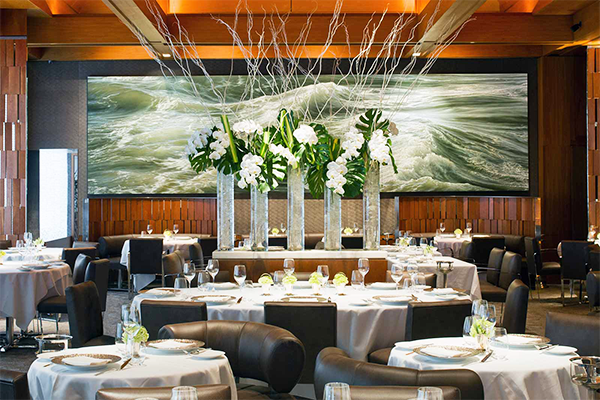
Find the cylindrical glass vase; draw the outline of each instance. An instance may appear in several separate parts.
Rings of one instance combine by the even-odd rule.
[[[263,193],[255,186],[251,186],[250,194],[251,198],[251,229],[250,233],[251,249],[254,251],[264,251],[268,250],[268,192]]]
[[[341,232],[342,228],[341,211],[341,196],[326,188],[324,192],[324,203],[325,201],[324,210],[324,234],[325,232],[324,246],[325,250],[341,250]]]
[[[376,162],[371,162],[366,173],[363,189],[363,238],[365,250],[378,250],[380,247],[380,165]]]
[[[304,170],[299,167],[288,166],[287,175],[288,195],[287,226],[287,250],[304,250],[305,246],[304,215],[304,189],[305,177]]]
[[[225,174],[221,172],[217,172],[217,229],[218,249],[224,251],[232,251],[234,247],[234,176],[231,174]]]

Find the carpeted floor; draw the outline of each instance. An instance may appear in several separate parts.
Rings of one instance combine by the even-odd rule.
[[[545,328],[545,318],[548,311],[585,315],[590,313],[589,306],[585,304],[577,304],[575,296],[568,307],[563,307],[560,298],[560,287],[552,286],[539,291],[542,297],[538,300],[536,291],[533,298],[529,300],[527,323],[527,332],[530,333],[543,335]],[[29,366],[35,358],[35,349],[12,349],[5,353],[0,353],[0,368],[25,372],[28,370]],[[105,335],[114,335],[120,316],[121,305],[129,303],[126,292],[109,292],[107,302],[107,311],[104,316]],[[56,333],[55,322],[44,321],[43,328],[45,333]],[[69,330],[66,314],[59,324],[59,331],[67,334]],[[0,335],[5,336],[5,326],[4,319],[0,319]],[[21,343],[35,344],[35,340],[29,338]],[[594,315],[600,318],[600,313],[594,313]],[[33,322],[29,329],[35,328]],[[500,305],[496,308],[500,311]]]

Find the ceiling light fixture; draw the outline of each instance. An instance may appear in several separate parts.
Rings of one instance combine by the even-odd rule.
[[[172,57],[172,55],[168,53],[163,53],[162,56],[165,57]]]
[[[414,52],[412,56],[414,57],[418,57],[422,55],[421,54],[420,52]]]

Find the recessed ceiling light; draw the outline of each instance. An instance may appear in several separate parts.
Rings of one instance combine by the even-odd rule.
[[[162,56],[165,57],[171,57],[172,55],[168,53],[163,53]]]
[[[412,56],[414,57],[418,57],[422,55],[421,54],[420,52],[414,52]]]

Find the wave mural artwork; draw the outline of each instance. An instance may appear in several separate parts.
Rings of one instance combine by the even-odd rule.
[[[378,108],[398,126],[399,134],[393,137],[392,147],[398,166],[398,174],[394,174],[390,165],[381,169],[382,192],[461,192],[525,192],[529,190],[527,73],[512,74],[431,74],[421,77],[400,108],[396,104],[412,83],[410,76],[400,83],[391,81],[383,94],[377,75],[368,78],[373,89],[363,88],[360,97],[352,94],[352,78],[323,75],[315,82],[275,94],[268,91],[269,84],[254,85],[254,94],[248,99],[246,76],[212,76],[213,85],[227,86],[225,102],[232,111],[230,121],[252,119],[264,126],[273,124],[282,106],[307,115],[308,120],[326,124],[331,134],[342,133],[354,123],[355,117],[370,108]],[[216,125],[223,106],[212,94],[209,80],[203,76],[194,78],[202,98],[193,95],[188,82],[178,78],[119,76],[88,78],[88,194],[93,195],[190,195],[216,192],[216,170],[196,175],[184,154],[184,148],[192,130],[203,126]],[[286,191],[284,184],[276,191]]]

